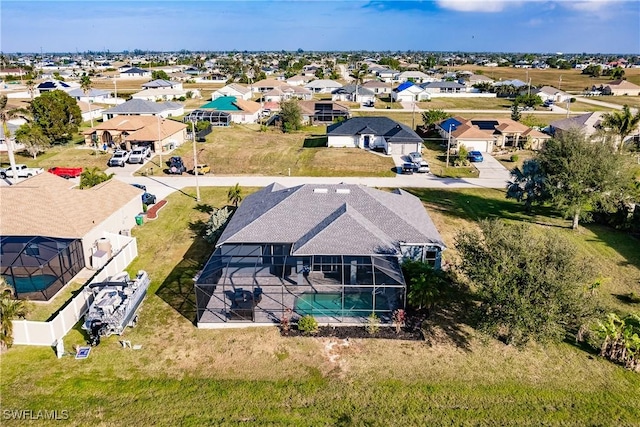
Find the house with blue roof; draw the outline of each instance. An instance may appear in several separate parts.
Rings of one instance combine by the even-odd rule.
[[[327,127],[328,147],[351,147],[375,150],[379,149],[389,155],[404,155],[413,152],[422,152],[422,138],[406,125],[395,121],[387,117],[355,117]]]
[[[408,81],[401,84],[396,88],[392,90],[391,95],[392,101],[401,102],[414,102],[425,101],[430,99],[429,94],[420,86],[413,83],[413,82]]]

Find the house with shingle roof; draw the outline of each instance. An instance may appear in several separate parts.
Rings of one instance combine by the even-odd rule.
[[[387,117],[353,117],[353,118],[331,125],[327,127],[328,147],[353,147],[365,149],[380,149],[389,155],[403,155],[412,152],[422,152],[422,138],[406,125],[395,121]]]
[[[226,96],[232,96],[238,99],[251,100],[252,96],[252,92],[250,88],[236,83],[232,83],[213,92],[211,96],[211,101],[221,97]]]
[[[0,248],[0,268],[2,276],[16,288],[19,298],[41,300],[49,300],[84,267],[91,267],[97,241],[105,237],[105,233],[118,234],[135,226],[135,217],[142,209],[141,190],[118,180],[112,179],[87,189],[78,189],[70,181],[49,173],[43,173],[13,185],[0,187]],[[70,208],[73,207],[73,217],[70,221]]]
[[[561,103],[569,101],[572,95],[551,86],[543,86],[540,88],[531,90],[531,95],[538,95],[543,101],[551,101]]]
[[[419,85],[417,85],[409,81],[408,81],[401,84],[396,88],[391,91],[391,98],[396,102],[408,102],[430,100],[430,94],[426,91]]]
[[[377,95],[384,94],[390,94],[392,90],[392,84],[376,80],[371,80],[366,82],[362,86],[372,91]]]
[[[113,99],[112,92],[105,90],[92,88],[86,93],[80,88],[75,88],[71,89],[67,89],[67,94],[74,98],[78,101],[89,103],[108,103],[107,99]]]
[[[140,79],[151,78],[152,74],[150,70],[138,68],[139,67],[132,67],[122,71],[121,70],[119,77],[125,79]]]
[[[311,100],[314,94],[309,90],[303,87],[297,86],[293,86],[285,84],[263,93],[263,97],[262,98],[264,102],[279,102],[290,99],[294,98],[304,100]]]
[[[184,107],[182,104],[175,102],[156,102],[140,99],[131,99],[112,108],[105,110],[103,114],[103,120],[106,121],[114,117],[123,115],[128,116],[134,115],[147,116],[160,116],[165,118],[175,116],[180,116],[184,114]]]
[[[371,90],[366,88],[361,85],[347,85],[336,89],[331,92],[333,101],[343,101],[358,102],[362,104],[367,104],[375,102],[376,98],[375,93]]]
[[[304,87],[314,93],[330,93],[334,90],[342,87],[342,84],[336,81],[328,79],[319,79],[308,82]]]
[[[301,110],[303,118],[303,121],[311,124],[329,124],[333,123],[338,119],[348,119],[350,116],[349,108],[333,101],[312,101],[299,101],[298,104]],[[265,104],[265,108],[267,108],[267,104]]]
[[[602,129],[602,120],[603,112],[591,112],[572,117],[570,117],[554,121],[549,124],[549,130],[551,134],[555,136],[571,130],[578,130],[588,136],[592,135]]]
[[[631,96],[640,96],[640,86],[637,85],[626,80],[615,80],[610,82],[603,86],[602,93],[605,95],[609,95],[622,96],[626,95]]]
[[[441,253],[445,248],[443,241],[420,199],[400,189],[389,192],[359,185],[345,184],[322,185],[306,184],[288,188],[274,183],[244,199],[219,238],[214,251],[195,283],[198,328],[212,328],[230,326],[245,323],[256,325],[274,325],[288,312],[294,317],[312,315],[321,323],[344,324],[362,323],[373,312],[384,322],[391,322],[393,311],[405,307],[406,284],[400,265],[405,259],[420,260],[440,268]]]

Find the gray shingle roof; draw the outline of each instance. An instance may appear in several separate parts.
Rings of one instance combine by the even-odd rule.
[[[374,92],[361,85],[355,86],[357,85],[347,85],[336,89],[331,92],[333,94],[354,94],[357,89],[357,94],[363,96],[375,96]]]
[[[141,99],[132,99],[125,102],[105,111],[104,114],[141,114],[145,113],[149,114],[157,114],[170,109],[177,109],[181,107],[181,104],[173,102],[169,102],[161,103],[143,100]]]
[[[460,89],[465,88],[465,85],[454,81],[440,81],[436,82],[432,82],[426,83],[419,85],[421,87],[426,89],[427,88],[458,88]]]
[[[388,142],[399,143],[423,143],[422,138],[407,126],[397,122],[387,117],[356,117],[328,126],[326,135],[345,136],[351,136],[365,133],[384,136]]]
[[[171,82],[163,79],[157,79],[152,81],[142,84],[142,87],[147,88],[159,88],[172,87],[175,85]]]
[[[328,255],[371,255],[398,251],[400,242],[435,245],[445,248],[442,239],[421,202],[418,198],[401,190],[387,192],[363,186],[349,184],[323,185],[308,184],[286,189],[275,183],[249,196],[244,200],[221,236],[217,245],[228,243],[293,243],[293,255],[323,254]]]

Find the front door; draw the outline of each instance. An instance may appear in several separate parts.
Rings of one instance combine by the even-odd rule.
[[[364,147],[365,149],[369,149],[370,147],[370,137],[369,135],[365,135],[364,138]]]

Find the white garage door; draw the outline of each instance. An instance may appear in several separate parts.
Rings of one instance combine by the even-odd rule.
[[[464,145],[468,151],[471,151],[490,152],[492,148],[493,147],[489,147],[490,144],[486,141],[459,141],[459,145]]]

